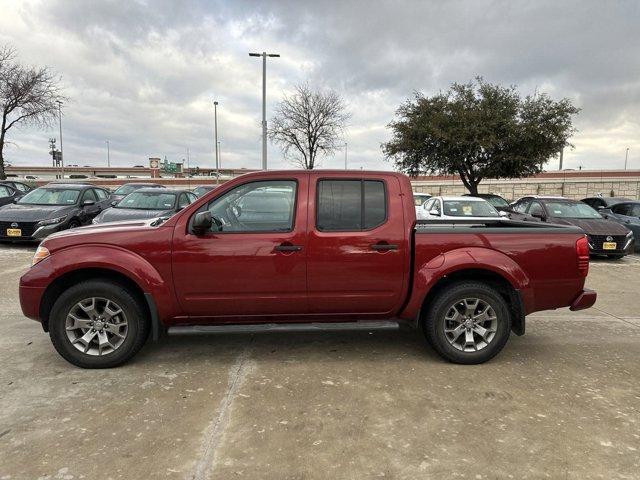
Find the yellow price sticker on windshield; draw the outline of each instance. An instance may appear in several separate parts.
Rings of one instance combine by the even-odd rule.
[[[463,214],[469,216],[473,215],[473,211],[472,206],[468,205],[463,205],[462,210],[463,208]]]

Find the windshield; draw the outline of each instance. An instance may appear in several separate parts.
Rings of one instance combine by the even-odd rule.
[[[427,195],[420,195],[414,194],[414,205],[417,206],[421,206],[431,197]]]
[[[489,197],[484,199],[489,202],[489,203],[495,207],[508,207],[509,205],[507,201],[500,197]]]
[[[198,187],[194,189],[193,193],[199,196],[213,189],[214,188],[210,187],[202,186],[203,187]]]
[[[175,203],[176,197],[175,193],[157,192],[143,192],[137,191],[130,194],[120,201],[115,208],[152,210],[163,210],[172,209]]]
[[[127,195],[138,189],[142,188],[142,186],[129,184],[124,184],[116,190],[115,190],[114,194],[117,195]]]
[[[499,214],[495,208],[486,201],[456,200],[444,200],[444,215],[456,217],[499,217]]]
[[[76,189],[46,188],[38,188],[28,193],[17,202],[21,204],[46,205],[71,205],[75,204],[81,191]]]
[[[563,218],[588,219],[598,219],[603,217],[594,209],[584,203],[556,202],[547,202],[546,204],[548,212],[552,217]]]

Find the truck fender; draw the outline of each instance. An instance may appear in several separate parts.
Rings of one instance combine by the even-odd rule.
[[[29,278],[28,272],[22,279],[28,283],[50,285],[56,280],[66,274],[88,269],[97,269],[108,270],[121,274],[136,284],[142,291],[153,316],[153,306],[156,310],[155,317],[161,320],[175,315],[177,307],[173,290],[165,281],[157,270],[143,257],[129,250],[113,245],[86,244],[79,246],[74,246],[57,251],[49,257],[43,261],[42,268],[36,269],[40,278]],[[149,295],[154,300],[153,304],[149,302]]]
[[[505,254],[488,248],[476,247],[465,247],[440,254],[422,266],[416,266],[411,297],[406,307],[400,315],[401,318],[413,321],[419,317],[421,308],[431,289],[443,278],[456,272],[467,270],[482,270],[496,274],[508,281],[514,289],[522,294],[524,302],[528,301],[527,295],[529,291],[530,281],[528,276],[516,262]]]

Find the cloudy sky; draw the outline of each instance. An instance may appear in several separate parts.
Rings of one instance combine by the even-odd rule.
[[[249,50],[280,53],[281,58],[268,60],[268,110],[297,83],[306,81],[314,87],[336,90],[343,96],[352,115],[346,135],[351,168],[392,168],[381,156],[380,144],[390,137],[386,127],[399,104],[417,90],[429,94],[480,75],[490,82],[516,85],[523,94],[544,91],[556,98],[569,97],[583,110],[576,120],[575,150],[564,153],[567,168],[623,168],[625,149],[629,147],[629,168],[640,168],[640,1],[447,1],[271,1],[120,1],[60,0],[32,1],[0,0],[0,44],[12,43],[24,63],[49,66],[61,75],[68,102],[63,115],[65,163],[98,165],[106,164],[106,140],[110,140],[112,165],[147,164],[148,157],[157,156],[180,162],[190,148],[192,165],[213,166],[213,99],[217,99],[222,166],[256,168],[260,166],[261,59],[248,57]],[[48,139],[58,131],[11,130],[7,157],[15,164],[48,164]],[[277,146],[269,145],[269,168],[287,167]],[[322,160],[322,168],[343,167],[343,151],[335,157]]]

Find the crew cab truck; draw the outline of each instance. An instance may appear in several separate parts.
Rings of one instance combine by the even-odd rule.
[[[24,315],[41,323],[58,352],[73,365],[89,368],[113,367],[126,362],[141,348],[149,336],[155,339],[168,330],[254,324],[403,321],[420,328],[431,346],[445,359],[465,365],[488,361],[504,347],[512,331],[520,336],[525,330],[525,316],[536,311],[568,307],[575,311],[593,306],[597,293],[583,288],[589,267],[588,242],[579,228],[515,222],[499,218],[480,222],[471,220],[417,221],[409,178],[395,172],[307,171],[252,172],[224,183],[168,219],[123,222],[79,228],[48,237],[37,250],[32,266],[20,279],[20,301]]]

